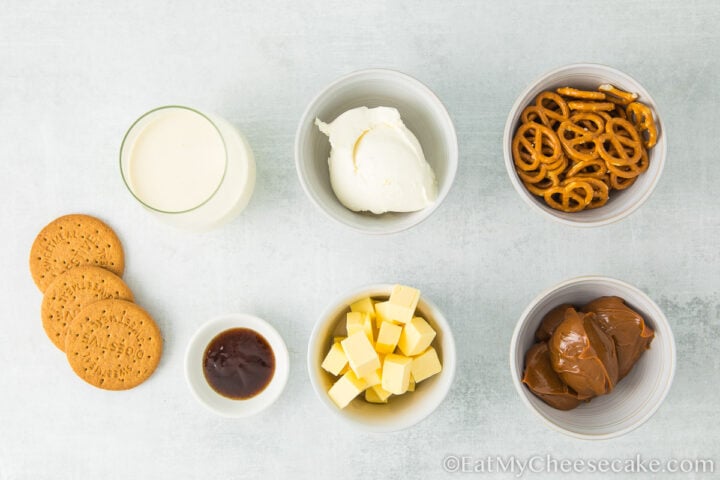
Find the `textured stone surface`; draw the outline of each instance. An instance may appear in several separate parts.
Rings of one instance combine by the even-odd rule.
[[[720,422],[717,393],[720,298],[720,212],[718,199],[717,108],[720,98],[720,8],[715,0],[569,3],[565,1],[441,2],[216,1],[32,2],[5,0],[0,17],[0,250],[0,479],[109,478],[324,478],[332,472],[363,478],[440,478],[445,454],[527,456],[548,454],[573,459],[640,455],[662,459],[712,457],[720,470]],[[520,402],[509,377],[508,348],[514,323],[527,303],[545,287],[579,274],[606,274],[639,286],[661,305],[674,328],[678,350],[676,381],[665,403],[647,424],[620,439],[600,442],[578,441],[546,429]],[[340,228],[316,210],[301,190],[293,164],[293,141],[298,119],[312,96],[331,80],[350,71],[371,66],[393,67],[417,77],[437,92],[457,124],[461,155],[457,182],[445,202],[428,221],[410,231],[387,237],[368,237]],[[669,143],[667,167],[655,193],[640,210],[620,223],[592,230],[572,229],[546,220],[526,206],[512,188],[503,165],[501,139],[506,116],[517,95],[532,79],[557,66],[580,61],[603,62],[633,75],[653,94],[663,116]],[[315,398],[305,368],[306,343],[314,322],[330,298],[358,285],[388,281],[416,285],[445,311],[457,338],[459,373],[446,402],[428,419],[410,430],[386,436],[348,431]],[[28,251],[37,232],[55,216],[78,211],[99,215],[114,227],[126,248],[126,282],[163,329],[166,350],[156,373],[145,385],[126,393],[104,392],[88,387],[73,375],[63,357],[45,338],[40,319],[41,298],[27,270]],[[206,234],[189,234],[167,227],[140,208],[126,191],[119,174],[118,149],[126,128],[143,111],[167,103],[186,104],[219,113],[243,130],[256,152],[258,175],[256,192],[246,212],[226,227]],[[291,352],[291,377],[283,397],[262,416],[230,421],[210,414],[192,398],[183,378],[184,350],[193,332],[208,318],[232,310],[253,313],[271,321],[283,335]]]

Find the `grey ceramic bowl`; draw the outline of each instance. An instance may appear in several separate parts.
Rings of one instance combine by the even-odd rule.
[[[371,234],[385,234],[399,232],[418,224],[430,216],[446,197],[454,180],[458,164],[458,145],[454,125],[445,107],[431,90],[413,77],[395,71],[382,69],[369,69],[355,72],[339,78],[323,89],[310,103],[303,114],[296,134],[295,147],[295,160],[299,179],[308,197],[329,217],[355,230]],[[353,212],[342,205],[336,197],[331,187],[328,164],[330,145],[328,138],[313,124],[316,118],[329,123],[347,110],[362,106],[373,107],[384,106],[397,108],[405,125],[418,137],[426,158],[435,173],[438,186],[438,197],[432,205],[420,211],[407,213],[397,213],[391,212],[380,215]]]

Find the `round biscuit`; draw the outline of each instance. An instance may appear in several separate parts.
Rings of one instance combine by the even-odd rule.
[[[110,271],[103,268],[89,265],[83,265],[69,270],[61,274],[46,288],[41,307],[41,316],[44,329],[47,335],[56,347],[64,351],[67,326],[84,307],[100,300],[113,298],[133,301],[133,295],[130,289],[121,278]]]
[[[107,269],[121,277],[124,270],[124,255],[122,245],[114,231],[107,225],[97,218],[82,214],[70,214],[58,218],[46,225],[37,236],[31,248],[29,262],[32,279],[43,293],[50,283],[60,274],[74,267],[82,265],[96,265]]]
[[[124,300],[106,299],[91,304],[81,310],[68,326],[65,349],[67,358],[74,372],[88,383],[99,388],[110,390],[123,390],[135,387],[146,380],[153,373],[159,362],[162,352],[163,343],[161,333],[156,323],[148,313],[136,304]]]

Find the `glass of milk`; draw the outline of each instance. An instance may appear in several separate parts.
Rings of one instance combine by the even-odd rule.
[[[145,207],[164,221],[182,228],[201,231],[210,229],[226,223],[243,210],[251,198],[255,183],[255,165],[253,153],[244,136],[224,119],[181,106],[163,106],[147,112],[134,122],[124,137],[120,151],[120,165],[122,177],[131,194]]]

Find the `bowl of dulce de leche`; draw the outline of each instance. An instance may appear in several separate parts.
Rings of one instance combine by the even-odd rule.
[[[549,426],[563,433],[582,439],[607,439],[622,435],[640,426],[651,417],[660,406],[671,386],[676,364],[675,341],[668,322],[662,311],[644,292],[622,281],[600,276],[587,276],[567,280],[538,295],[523,312],[516,326],[511,343],[510,364],[513,381],[523,402]]]

